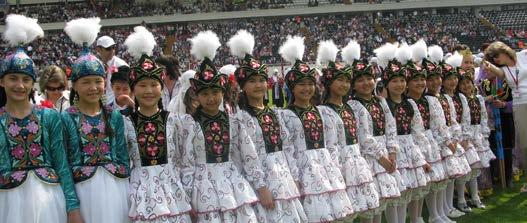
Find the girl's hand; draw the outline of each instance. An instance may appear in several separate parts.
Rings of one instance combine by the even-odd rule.
[[[273,210],[275,207],[274,201],[271,192],[265,187],[263,187],[258,189],[259,198],[262,205],[264,207],[267,209]]]
[[[70,223],[84,223],[84,222],[80,213],[80,209],[76,209],[69,212],[68,211],[67,222]]]
[[[116,102],[119,106],[123,107],[126,106],[130,108],[134,108],[135,104],[134,100],[129,96],[127,95],[120,95],[116,98]]]
[[[465,149],[467,149],[469,146],[469,144],[467,140],[465,140],[461,142],[462,147]]]
[[[381,166],[383,166],[384,169],[390,173],[394,172],[395,170],[395,168],[392,163],[386,156],[382,156],[378,161]]]
[[[396,153],[390,153],[388,159],[389,157],[389,159],[392,164],[394,169],[398,168],[397,167],[397,160]]]
[[[456,144],[452,143],[451,143],[449,144],[448,145],[449,149],[453,152],[451,153],[455,153],[456,149]]]
[[[432,171],[431,165],[429,163],[425,163],[427,164],[423,165],[423,168],[426,173],[428,173]]]

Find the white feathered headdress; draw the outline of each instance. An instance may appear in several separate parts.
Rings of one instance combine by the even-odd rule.
[[[289,63],[293,64],[298,60],[302,60],[305,51],[304,38],[299,36],[292,36],[288,35],[286,40],[283,44],[279,49],[279,53],[285,61],[289,62]]]
[[[204,58],[208,58],[212,61],[216,55],[217,50],[221,45],[220,41],[216,33],[209,30],[200,32],[195,36],[189,40],[191,43],[191,54],[199,60],[203,60]]]
[[[387,66],[389,61],[394,59],[395,57],[395,53],[397,49],[397,44],[387,43],[382,46],[374,50],[374,54],[375,52],[377,59],[378,57],[378,65],[384,68]]]
[[[354,40],[351,40],[342,50],[341,54],[344,62],[350,65],[353,64],[354,61],[359,60],[360,60],[361,52],[361,48],[359,44]]]
[[[16,14],[9,14],[6,19],[6,28],[3,36],[4,40],[8,42],[10,46],[17,46],[22,44],[26,44],[31,42],[35,39],[39,37],[44,37],[44,32],[40,26],[37,22],[39,20]]]
[[[152,56],[154,48],[156,45],[155,36],[143,26],[136,26],[133,33],[128,36],[123,44],[127,47],[127,52],[131,54],[135,59],[139,59],[144,54],[148,56]]]
[[[95,17],[93,18],[81,18],[70,21],[66,23],[66,27],[64,29],[66,33],[70,38],[73,42],[81,46],[90,46],[96,39],[101,27],[100,22],[100,18]]]
[[[230,50],[231,54],[239,58],[244,58],[247,54],[252,55],[255,44],[255,41],[254,36],[245,30],[239,30],[234,36],[230,38],[227,44]]]
[[[331,62],[335,62],[336,60],[339,49],[333,41],[334,40],[328,40],[324,41],[320,41],[318,46],[317,55],[317,64],[323,65]]]

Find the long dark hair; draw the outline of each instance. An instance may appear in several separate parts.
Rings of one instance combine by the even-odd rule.
[[[111,112],[107,109],[106,108],[101,98],[99,101],[99,105],[102,113],[104,124],[105,122],[105,134],[110,137],[110,140],[113,137],[114,133],[110,123],[111,123]],[[76,101],[79,96],[77,92],[72,88],[70,91],[70,102],[74,103],[74,105],[76,105]]]

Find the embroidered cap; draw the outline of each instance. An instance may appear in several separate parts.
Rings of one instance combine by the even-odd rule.
[[[163,80],[164,68],[157,65],[154,60],[151,56],[156,43],[155,39],[152,33],[148,31],[145,27],[141,26],[134,27],[134,32],[129,35],[125,41],[123,45],[127,46],[127,50],[134,58],[138,59],[136,65],[132,67],[129,80],[129,85],[133,88],[137,82],[147,78],[153,79],[159,81],[163,87]]]
[[[227,44],[229,47],[231,54],[239,58],[239,67],[235,70],[234,75],[239,85],[243,86],[246,81],[253,75],[257,75],[261,76],[267,80],[268,78],[267,69],[267,65],[262,63],[257,59],[252,56],[253,51],[255,43],[254,36],[245,30],[239,30],[234,36],[230,38]]]
[[[190,39],[191,45],[191,54],[195,56],[198,60],[202,60],[200,64],[197,68],[194,78],[191,78],[190,80],[192,88],[196,94],[205,89],[211,88],[215,89],[219,89],[225,92],[227,81],[227,76],[223,74],[219,73],[212,60],[215,56],[217,50],[221,45],[217,34],[209,30],[210,31],[203,31],[199,33],[194,37]]]

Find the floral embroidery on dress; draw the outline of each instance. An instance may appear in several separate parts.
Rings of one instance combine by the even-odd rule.
[[[385,134],[385,128],[386,130],[385,121],[385,116],[382,107],[378,98],[374,97],[373,96],[371,100],[365,100],[361,98],[357,97],[353,98],[360,102],[368,111],[371,116],[373,125],[373,135],[376,136],[381,136]]]
[[[456,120],[459,124],[460,123],[462,122],[462,118],[463,108],[460,96],[458,95],[460,94],[455,94],[453,98],[453,101],[454,107],[456,111]]]
[[[6,130],[6,138],[7,148],[11,157],[11,169],[17,171],[6,171],[0,175],[0,189],[8,189],[16,187],[25,181],[29,170],[34,170],[36,175],[45,182],[54,183],[58,183],[59,179],[58,175],[48,166],[44,157],[44,153],[41,140],[42,140],[42,133],[39,119],[42,109],[35,106],[30,114],[26,117],[22,119],[14,118],[10,116],[6,113],[4,108],[0,108],[0,117],[1,115],[6,122],[1,124]]]
[[[313,106],[310,106],[306,108],[301,108],[293,105],[288,108],[295,113],[298,117],[301,120],[305,136],[306,145],[308,150],[313,149],[325,148],[324,133],[323,125],[321,116],[317,108]]]
[[[150,117],[147,117],[139,113],[133,113],[132,118],[137,137],[137,140],[142,166],[150,166],[164,164],[168,162],[167,152],[166,125],[168,114],[166,111],[161,111]]]
[[[445,120],[446,120],[446,124],[449,128],[452,124],[452,120],[450,106],[447,99],[444,94],[440,94],[440,95],[438,98],[439,101],[441,105],[444,112]]]
[[[339,116],[343,122],[345,129],[346,144],[349,145],[353,145],[357,143],[358,143],[357,134],[357,122],[355,118],[355,115],[353,111],[350,106],[346,103],[342,104],[341,106],[329,103],[330,104],[326,104],[335,111]]]
[[[273,111],[267,107],[262,110],[253,107],[251,108],[256,115],[259,124],[262,130],[262,134],[264,139],[266,151],[267,153],[271,153],[275,152],[282,151],[282,142],[280,134],[280,126],[277,117]]]
[[[477,97],[473,95],[468,97],[467,98],[468,105],[470,109],[471,125],[479,125],[481,122],[481,106]]]
[[[94,166],[101,164],[109,163],[112,161],[110,147],[110,141],[109,137],[105,133],[105,122],[101,116],[102,114],[97,115],[94,117],[87,116],[82,113],[80,120],[80,129],[79,127],[80,143],[83,154],[83,163],[87,165]]]
[[[416,103],[419,111],[421,115],[423,121],[423,125],[426,131],[430,129],[430,109],[428,101],[423,95],[422,97],[417,100],[415,100]]]
[[[210,116],[204,113],[199,109],[194,115],[194,119],[200,124],[204,137],[205,141],[206,153],[206,157],[207,163],[220,163],[229,161],[230,134],[229,119],[226,113],[220,111],[216,116]]]
[[[407,135],[411,134],[411,128],[412,120],[414,113],[412,106],[409,101],[404,99],[399,103],[395,102],[388,98],[387,100],[390,110],[396,121],[397,133],[399,135]]]

